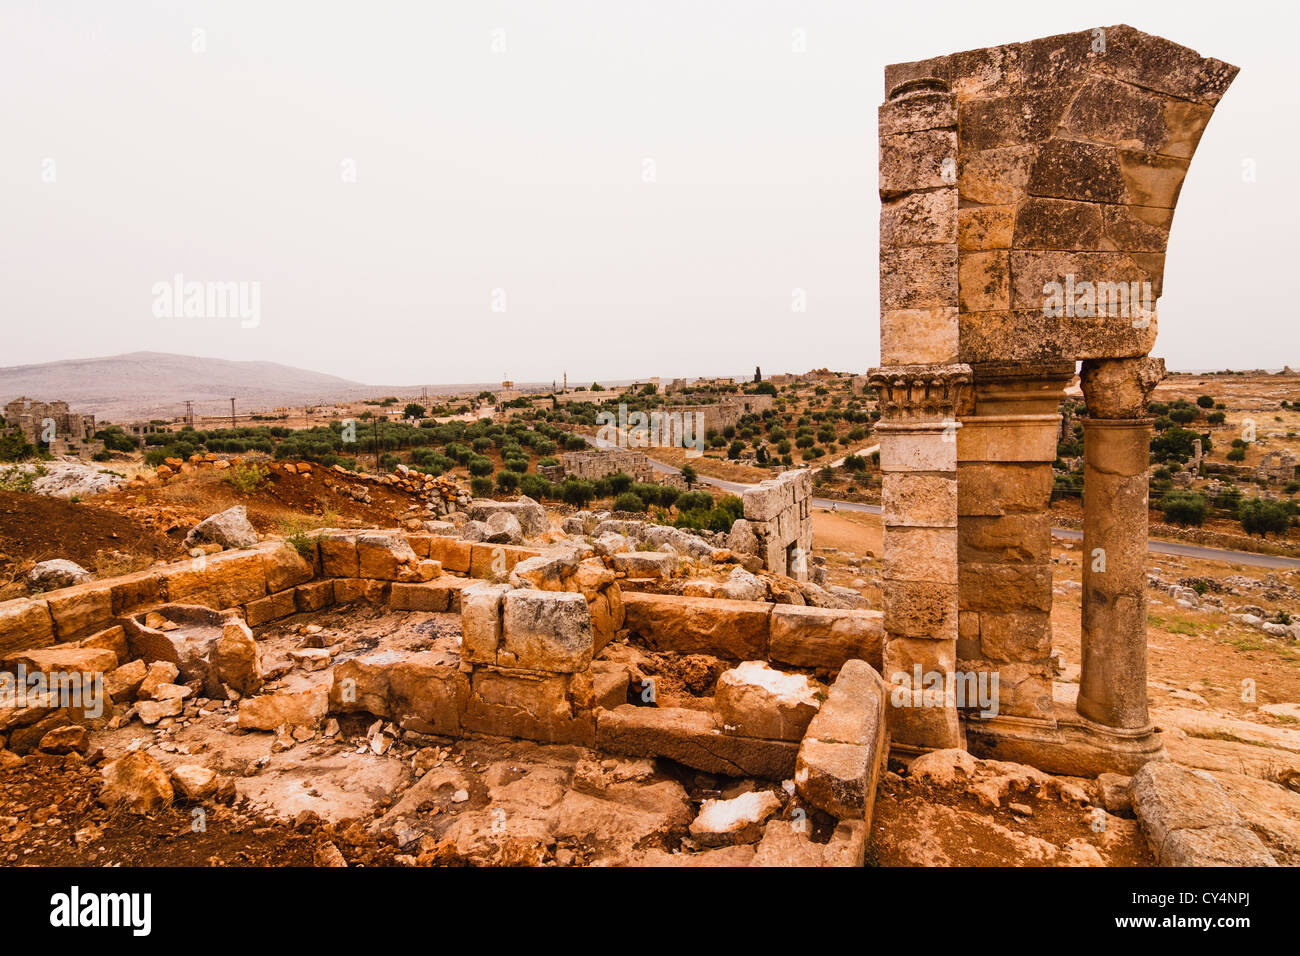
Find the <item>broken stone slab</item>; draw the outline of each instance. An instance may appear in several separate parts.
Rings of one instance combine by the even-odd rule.
[[[229,619],[224,623],[222,632],[212,651],[212,663],[219,681],[246,696],[256,693],[262,685],[263,677],[258,646],[249,627],[239,619]]]
[[[849,818],[870,821],[881,762],[885,756],[885,688],[881,676],[864,661],[853,660],[846,662],[817,714],[812,720],[800,746],[794,780],[800,796],[813,806],[842,819]]]
[[[185,547],[190,548],[206,543],[218,544],[223,548],[245,548],[255,546],[259,541],[257,533],[247,518],[246,506],[236,505],[220,513],[213,515],[202,521],[191,530],[185,540]]]
[[[1133,778],[1130,790],[1134,810],[1159,864],[1163,866],[1277,866],[1276,861],[1258,837],[1248,829],[1239,811],[1216,781],[1206,771],[1191,771],[1169,760],[1153,760],[1144,765]]]
[[[689,828],[690,835],[698,844],[708,847],[755,843],[762,837],[764,825],[769,817],[781,810],[783,802],[774,792],[766,790],[754,790],[730,799],[707,799],[702,802],[699,813]]]
[[[326,716],[329,705],[328,689],[322,686],[295,691],[285,690],[240,700],[237,725],[240,729],[274,731],[282,726],[295,727],[317,727]]]
[[[171,770],[170,779],[175,795],[189,802],[200,802],[214,795],[218,788],[218,775],[212,769],[198,765],[189,764],[175,767]]]
[[[437,652],[408,653],[397,651],[382,651],[347,660],[335,666],[329,693],[329,708],[334,713],[366,712],[392,721],[405,730],[428,734],[458,734],[461,726],[460,717],[468,697],[469,680],[455,664]]]
[[[545,533],[550,527],[549,519],[544,508],[534,500],[524,495],[513,502],[501,502],[488,499],[475,499],[469,503],[468,513],[471,520],[488,523],[495,514],[506,514],[512,517],[518,522],[523,536],[534,537]]]
[[[795,741],[802,738],[826,695],[826,687],[802,674],[787,673],[771,668],[763,661],[747,661],[723,673],[718,678],[715,693],[714,708],[724,732],[743,736]]]
[[[221,690],[212,662],[212,654],[228,620],[238,620],[237,616],[196,605],[166,604],[151,610],[138,612],[122,619],[131,655],[147,662],[168,662],[175,664],[184,682],[201,681],[210,696],[217,697]]]
[[[731,601],[723,599],[682,597],[625,591],[622,596],[627,629],[653,649],[705,654],[738,661],[768,659],[769,619],[773,606],[767,603]]]
[[[111,650],[100,648],[86,648],[74,645],[64,645],[10,654],[3,659],[3,665],[10,667],[23,666],[28,673],[97,674],[116,669],[118,662],[117,654]]]
[[[787,779],[793,774],[798,748],[792,742],[744,737],[724,733],[709,712],[690,709],[624,705],[598,713],[596,725],[597,748],[607,752],[644,757],[666,757],[704,772],[736,776],[751,776],[780,780]]]
[[[884,612],[867,610],[837,609],[782,604],[773,608],[770,625],[769,658],[774,662],[809,668],[839,669],[847,660],[860,659],[876,666],[882,663],[884,635]]]

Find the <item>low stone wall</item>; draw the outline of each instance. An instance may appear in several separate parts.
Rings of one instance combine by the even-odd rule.
[[[623,591],[622,596],[628,633],[655,650],[707,654],[733,661],[758,660],[827,672],[837,671],[850,659],[861,659],[880,670],[884,633],[883,612],[871,610],[831,609],[768,603]]]
[[[783,473],[743,492],[744,524],[739,529],[734,525],[731,533],[743,535],[746,529],[757,539],[757,553],[767,570],[801,580],[808,578],[813,536],[811,511],[813,483],[811,470],[804,469]]]

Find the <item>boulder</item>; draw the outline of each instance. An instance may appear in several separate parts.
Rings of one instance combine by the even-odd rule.
[[[89,737],[86,727],[74,724],[55,728],[49,731],[42,736],[38,744],[38,749],[51,754],[87,753],[89,746]]]
[[[169,805],[173,800],[174,792],[167,774],[157,760],[142,751],[133,751],[104,767],[102,773],[103,781],[99,797],[100,803],[110,808],[123,807],[138,815],[159,810]]]
[[[766,586],[760,579],[742,567],[738,566],[731,571],[726,582],[715,589],[714,593],[717,597],[742,601],[765,601],[767,594]]]
[[[259,541],[257,533],[248,520],[245,506],[237,505],[200,522],[190,531],[185,540],[185,546],[189,548],[200,544],[211,543],[219,544],[224,548],[245,548],[255,546]]]
[[[518,519],[513,514],[498,511],[491,514],[486,521],[486,532],[483,539],[486,543],[499,544],[519,544],[523,539],[524,535],[522,527]]]
[[[575,673],[589,668],[593,654],[593,637],[589,609],[582,594],[574,592],[557,592],[523,588],[507,592],[504,597],[502,640],[497,653],[499,665],[559,673]]]
[[[200,802],[214,795],[218,788],[218,774],[209,768],[198,765],[182,765],[172,769],[170,777],[174,793],[188,802]]]
[[[742,518],[734,521],[731,529],[726,538],[725,548],[737,554],[759,554],[760,544],[751,524],[748,520]]]
[[[149,664],[137,690],[137,698],[141,700],[153,700],[159,687],[174,682],[180,673],[178,667],[170,661],[156,661]]]
[[[33,590],[51,590],[70,586],[91,580],[91,574],[79,565],[67,559],[54,559],[37,563],[25,576],[26,585]]]

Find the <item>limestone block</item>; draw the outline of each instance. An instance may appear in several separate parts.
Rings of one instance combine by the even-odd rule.
[[[809,722],[816,713],[825,694],[825,687],[804,675],[780,672],[761,661],[746,661],[737,667],[724,672],[719,676],[715,691],[714,708],[724,733],[780,740],[798,740],[802,738]]]
[[[245,619],[250,626],[258,626],[267,622],[289,616],[297,612],[297,606],[295,596],[295,590],[291,588],[244,605]]]
[[[55,643],[55,623],[49,615],[49,605],[44,601],[30,601],[25,597],[17,600],[0,602],[0,652],[33,648]]]
[[[849,661],[842,669],[817,715],[813,719],[799,749],[794,779],[799,795],[810,804],[837,817],[870,820],[880,765],[885,756],[885,686],[879,675],[864,661]]]
[[[462,635],[460,652],[462,660],[467,662],[495,664],[501,639],[501,614],[504,595],[510,589],[506,586],[477,583],[463,590],[461,597],[461,619]]]
[[[622,595],[626,616],[626,628],[655,650],[673,650],[683,653],[703,653],[738,661],[767,659],[769,620],[773,605],[765,603],[626,592]]]
[[[311,552],[311,560],[306,559],[293,547],[287,544],[263,550],[263,565],[269,591],[274,594],[311,581],[315,576],[315,546]]]
[[[614,570],[625,574],[631,578],[669,578],[677,566],[677,556],[664,552],[638,552],[619,552],[612,556]]]
[[[902,309],[883,312],[881,320],[881,361],[886,365],[935,364],[955,362],[959,349],[957,308],[953,305],[923,309]]]
[[[428,543],[428,558],[439,561],[445,571],[465,574],[470,573],[472,544],[453,537],[439,536],[432,536]]]
[[[881,246],[891,248],[956,242],[957,194],[955,189],[938,189],[929,191],[909,193],[896,199],[882,201],[880,242]]]
[[[295,608],[300,612],[308,612],[322,609],[333,602],[333,580],[321,580],[298,586],[294,591]]]
[[[928,431],[906,432],[883,430],[879,432],[880,446],[880,465],[882,472],[954,472],[957,464],[957,435],[961,429],[954,429],[947,438],[942,428]]]
[[[586,601],[580,593],[540,591],[533,589],[516,589],[505,593],[502,620],[502,639],[497,652],[497,662],[503,666],[559,673],[571,673],[588,669],[593,655],[593,637],[590,614]]]
[[[891,635],[925,638],[951,634],[956,630],[958,614],[958,586],[926,582],[883,580],[882,585],[884,611],[883,618],[885,630]]]
[[[353,534],[335,532],[322,535],[318,542],[318,546],[322,564],[322,573],[327,577],[359,578],[359,559],[357,549],[357,536]]]
[[[274,731],[283,726],[292,727],[315,727],[323,720],[328,710],[328,689],[324,687],[314,687],[297,691],[283,690],[240,700],[237,726],[241,729]]]
[[[895,527],[887,524],[884,533],[884,560],[882,577],[886,579],[912,581],[923,581],[946,584],[956,584],[958,579],[957,538],[956,528],[946,529]]]
[[[1033,146],[1012,146],[965,153],[961,156],[958,183],[959,199],[966,202],[991,205],[1008,205],[1017,203],[1025,196],[1037,148]]]
[[[89,631],[102,629],[112,621],[112,602],[110,589],[100,581],[83,584],[50,592],[44,596],[59,640],[71,640]]]
[[[958,485],[955,475],[890,472],[883,475],[882,501],[885,518],[890,527],[956,528],[957,524],[957,507]]]
[[[797,747],[793,742],[745,737],[723,733],[710,713],[692,709],[625,705],[599,712],[597,720],[597,747],[604,752],[641,757],[663,756],[702,771],[733,776],[754,776],[778,780],[788,779],[794,770]]]
[[[958,512],[962,517],[983,515],[990,516],[1043,511],[1049,506],[1053,480],[1051,468],[1043,464],[1019,463],[982,463],[963,460],[958,467]]]
[[[194,604],[220,609],[239,606],[266,596],[266,576],[261,554],[256,551],[235,551],[193,560],[169,567],[162,572],[166,582],[166,592],[171,603]]]
[[[595,738],[594,694],[590,673],[572,674],[542,673],[483,666],[475,668],[470,680],[471,690],[462,718],[462,727],[472,732],[518,737],[553,743],[569,743],[592,746]]]
[[[931,129],[886,135],[880,139],[880,191],[882,198],[916,190],[941,188],[953,184],[945,175],[945,170],[955,165],[957,154],[957,135],[954,129]]]
[[[884,616],[882,612],[869,610],[844,610],[792,605],[777,605],[772,608],[770,624],[769,659],[774,662],[800,667],[830,670],[838,670],[848,660],[857,658],[876,665],[880,665],[884,635]]]
[[[1011,248],[1015,229],[1016,205],[1001,205],[997,206],[975,206],[959,208],[957,218],[957,241],[959,252],[963,252]],[[911,364],[905,362],[886,359],[882,353],[882,364]],[[952,358],[939,360],[943,362],[957,362],[955,349]]]
[[[880,137],[923,130],[945,129],[955,127],[957,123],[957,115],[955,103],[951,94],[938,92],[915,94],[904,99],[885,102],[878,109],[878,128]]]
[[[947,307],[955,305],[958,299],[958,271],[957,252],[955,244],[882,249],[880,254],[881,286],[880,291],[881,311]]]
[[[964,312],[981,312],[1009,309],[1011,304],[1011,280],[1009,262],[1009,252],[1001,250],[961,253],[958,272],[959,292],[959,309]]]

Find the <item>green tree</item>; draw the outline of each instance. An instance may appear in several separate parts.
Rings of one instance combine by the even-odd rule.
[[[1166,521],[1177,524],[1182,527],[1202,525],[1206,516],[1207,506],[1205,498],[1201,495],[1185,491],[1171,491],[1161,498],[1157,506],[1164,516]]]
[[[1249,534],[1258,534],[1266,539],[1269,532],[1284,535],[1292,520],[1286,509],[1279,503],[1256,497],[1243,500],[1240,506],[1238,516],[1244,530]]]

